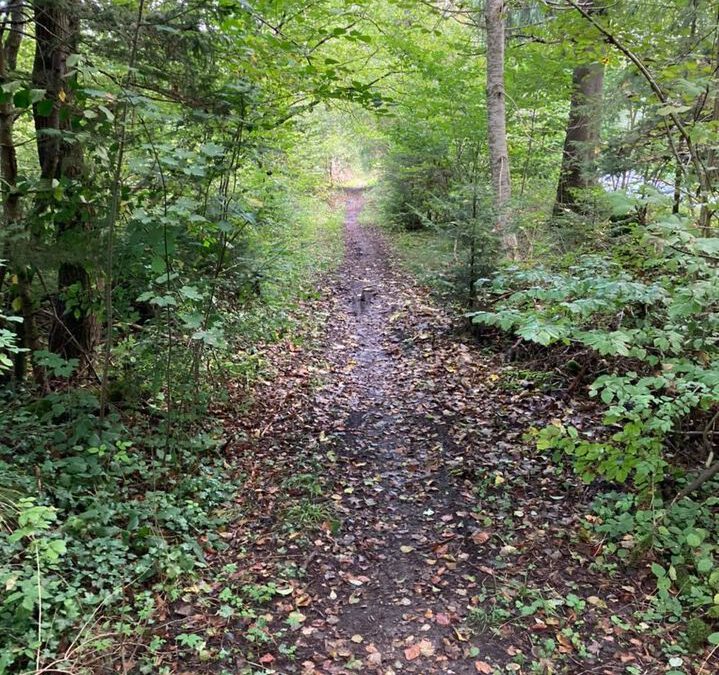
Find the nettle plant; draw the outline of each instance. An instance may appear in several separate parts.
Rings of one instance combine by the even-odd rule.
[[[604,418],[608,433],[599,438],[577,428],[556,422],[538,432],[538,448],[562,450],[572,457],[576,470],[587,482],[598,476],[621,483],[630,479],[642,491],[661,481],[669,467],[664,440],[690,415],[713,410],[719,403],[719,272],[715,264],[719,253],[719,238],[702,237],[687,221],[673,217],[647,227],[639,227],[632,233],[629,252],[633,273],[610,256],[592,255],[563,270],[509,268],[479,285],[480,291],[494,301],[493,310],[473,313],[473,322],[501,328],[539,345],[581,345],[606,358],[613,373],[600,376],[590,385],[590,393],[608,406]]]

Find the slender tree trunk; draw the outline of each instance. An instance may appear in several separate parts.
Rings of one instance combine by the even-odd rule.
[[[604,77],[604,67],[600,63],[577,66],[573,71],[572,84],[572,95],[566,133],[554,212],[558,214],[567,209],[576,211],[580,209],[577,197],[577,192],[596,185],[595,156],[598,145],[601,120],[601,107]]]
[[[717,180],[719,176],[719,152],[717,152],[716,140],[710,147],[707,152],[705,162],[708,182],[711,190],[715,192]],[[715,56],[713,84],[715,88],[711,118],[712,123],[719,121],[719,15],[717,18],[717,36],[715,40]],[[711,236],[711,221],[715,214],[717,209],[703,202],[701,207],[699,224],[704,236]]]
[[[79,144],[69,140],[65,134],[71,127],[70,111],[73,97],[71,84],[68,80],[67,57],[77,51],[79,39],[79,0],[34,0],[36,46],[32,77],[34,86],[46,90],[46,97],[54,102],[51,110],[41,110],[36,103],[33,110],[37,139],[37,148],[43,191],[38,201],[38,213],[47,215],[54,207],[49,197],[53,179],[69,181],[67,189],[67,202],[77,204],[62,215],[52,213],[60,249],[66,241],[74,251],[63,251],[65,258],[58,268],[58,315],[60,319],[52,328],[49,338],[50,349],[68,358],[77,357],[91,350],[97,328],[94,315],[90,309],[91,281],[82,256],[77,250],[85,229],[84,214],[76,198],[84,172],[82,148]],[[67,301],[72,294],[72,302]]]
[[[527,142],[526,155],[523,169],[519,196],[522,197],[524,193],[530,165],[532,157],[536,116],[536,108],[533,108],[531,117],[529,137]]]
[[[679,214],[680,210],[682,196],[681,191],[683,179],[683,168],[680,162],[680,158],[675,160],[675,171],[674,186],[672,212],[674,214]]]
[[[505,249],[513,255],[516,250],[516,240],[508,230],[509,216],[508,209],[511,196],[511,182],[509,156],[507,143],[504,65],[505,41],[505,16],[506,8],[504,0],[486,0],[485,17],[487,36],[487,100],[488,122],[488,141],[495,212],[495,231],[500,235]]]
[[[21,227],[22,217],[21,197],[17,189],[18,168],[16,148],[14,138],[14,128],[16,111],[11,99],[0,105],[0,173],[2,180],[3,224],[6,235],[14,236],[11,231]],[[11,262],[16,280],[15,298],[18,300],[23,322],[18,328],[19,344],[32,353],[39,350],[41,346],[35,318],[35,305],[31,293],[32,268],[18,260],[6,241],[6,255]],[[0,84],[4,84],[12,79],[17,66],[17,59],[22,40],[24,19],[23,12],[24,8],[21,3],[16,3],[12,7],[0,34]],[[24,379],[26,367],[26,354],[22,352],[16,355],[15,364],[15,377],[20,380]],[[35,365],[33,360],[33,373],[38,384],[45,387],[45,374],[44,369]]]

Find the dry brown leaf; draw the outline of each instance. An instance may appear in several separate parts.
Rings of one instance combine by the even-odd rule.
[[[481,545],[485,543],[490,539],[491,535],[489,532],[478,530],[476,530],[471,536],[472,541],[477,545]]]
[[[415,643],[404,650],[405,657],[409,662],[419,657],[421,653],[421,648],[419,643]]]
[[[433,656],[435,652],[435,648],[433,644],[428,640],[424,639],[419,642],[420,653],[424,656],[427,657]]]

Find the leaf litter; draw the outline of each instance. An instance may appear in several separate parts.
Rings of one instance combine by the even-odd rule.
[[[225,547],[207,545],[208,581],[189,587],[158,631],[170,643],[179,630],[202,632],[211,658],[170,647],[157,660],[177,673],[218,672],[217,661],[229,672],[327,674],[364,673],[588,673],[665,672],[658,640],[632,622],[631,615],[645,602],[644,572],[612,579],[591,567],[602,546],[586,534],[586,511],[593,494],[585,485],[534,450],[525,435],[530,428],[568,414],[592,416],[584,404],[533,388],[504,386],[505,366],[497,354],[486,354],[460,329],[455,311],[441,307],[401,267],[381,232],[358,221],[364,200],[361,190],[346,192],[345,260],[336,272],[322,278],[321,294],[302,307],[307,336],[301,344],[285,341],[265,347],[268,371],[248,402],[242,386],[236,385],[234,413],[227,414],[228,460],[237,465],[239,490],[235,524],[221,535]]]

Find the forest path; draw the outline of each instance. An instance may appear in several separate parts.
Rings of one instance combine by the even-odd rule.
[[[327,626],[303,650],[307,656],[322,656],[320,672],[345,672],[333,663],[338,659],[387,673],[396,668],[415,673],[474,673],[478,672],[461,641],[469,642],[458,623],[474,590],[478,589],[475,543],[471,535],[479,528],[472,512],[476,503],[471,484],[452,479],[453,468],[461,472],[462,453],[449,436],[448,427],[458,411],[450,400],[437,401],[434,395],[445,388],[444,373],[455,370],[449,362],[437,375],[432,345],[449,323],[438,309],[417,296],[417,289],[392,263],[388,247],[378,231],[358,223],[364,200],[360,192],[348,193],[345,232],[346,253],[335,291],[341,301],[330,319],[327,357],[332,375],[316,395],[317,416],[328,416],[327,425],[336,434],[332,472],[335,482],[333,500],[343,524],[334,549],[315,556],[310,572],[312,594],[316,599],[312,614],[326,619]],[[410,327],[398,321],[407,310],[420,320]],[[454,357],[468,357],[468,351],[459,350]],[[493,652],[497,646],[482,645]]]
[[[196,583],[174,610],[185,633],[203,631],[210,649],[237,675],[268,673],[314,675],[348,674],[593,673],[663,672],[644,637],[630,629],[630,617],[642,595],[640,582],[619,575],[613,579],[593,564],[603,545],[586,534],[585,505],[593,496],[573,475],[553,467],[551,457],[537,453],[526,432],[566,413],[568,403],[549,388],[537,386],[461,332],[457,309],[440,307],[402,268],[380,230],[359,221],[365,199],[362,191],[348,189],[342,201],[346,209],[344,260],[337,270],[321,278],[321,292],[305,301],[298,318],[310,333],[302,344],[289,340],[268,345],[264,353],[270,370],[254,390],[252,405],[228,418],[229,453],[238,470],[237,520],[221,536],[228,548],[207,553],[214,576],[203,586]],[[186,660],[173,673],[219,672]],[[237,400],[245,405],[246,391],[239,385]],[[582,415],[581,403],[571,402],[573,414]]]

